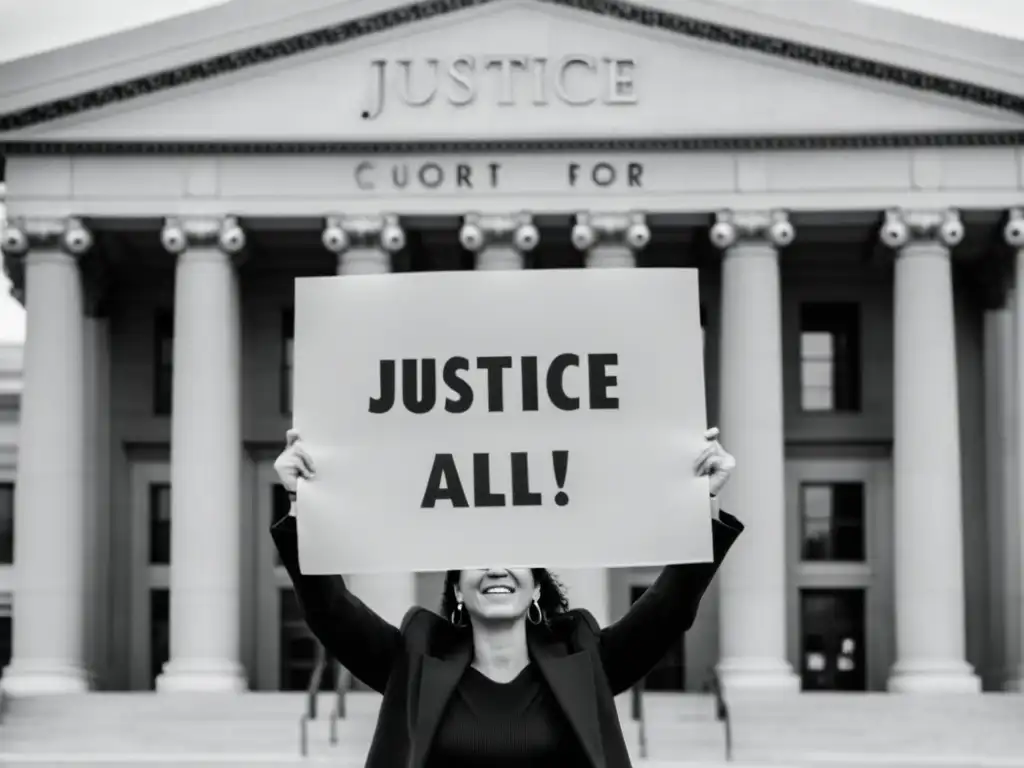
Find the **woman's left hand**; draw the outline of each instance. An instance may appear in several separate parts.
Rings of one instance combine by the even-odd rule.
[[[735,458],[725,450],[718,441],[719,429],[715,427],[708,430],[704,436],[708,443],[695,462],[695,470],[698,476],[709,476],[710,496],[717,496],[721,489],[728,480],[736,464]]]

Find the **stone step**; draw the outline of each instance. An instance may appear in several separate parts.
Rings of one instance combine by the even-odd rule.
[[[741,697],[732,703],[734,752],[737,760],[792,765],[801,768],[871,766],[1003,766],[1024,768],[1024,697],[1016,695],[909,697],[889,695],[804,695],[792,697]],[[0,732],[0,752],[8,753],[5,768],[15,758],[41,764],[46,756],[76,756],[82,765],[143,753],[176,765],[195,764],[199,760],[264,764],[297,758],[300,744],[299,718],[305,707],[304,693],[190,694],[99,693],[86,695],[11,699]],[[725,744],[724,724],[715,721],[712,697],[647,694],[644,701],[649,765],[664,759],[682,765],[681,759],[713,764],[722,761]],[[348,716],[337,723],[339,745],[329,744],[329,717],[336,698],[330,693],[319,696],[319,717],[307,724],[307,743],[312,759],[329,758],[335,766],[350,760],[361,766],[374,729],[381,696],[355,692],[346,697]],[[620,696],[616,701],[629,751],[638,756],[638,724],[631,719],[629,696]],[[253,751],[267,758],[256,761],[243,757]]]
[[[298,755],[245,753],[238,753],[222,755],[197,753],[154,757],[150,752],[140,752],[113,755],[107,754],[87,756],[71,754],[42,754],[30,757],[0,754],[0,764],[7,768],[37,768],[62,766],[88,768],[130,768],[136,766],[145,766],[149,768],[180,768],[185,765],[191,768],[249,768],[254,765],[263,768],[306,768],[310,766],[330,766],[334,768],[362,768],[365,761],[357,758],[343,759],[329,755],[303,758]]]
[[[263,714],[284,716],[292,712],[297,718],[306,707],[305,694],[166,694],[124,693],[93,693],[77,695],[22,697],[7,699],[5,719],[23,714],[33,716],[58,716],[63,714],[108,716],[128,712],[134,717],[149,715],[172,716],[207,715],[211,714],[257,716]],[[345,703],[354,711],[371,713],[379,709],[380,696],[375,694],[349,694]],[[318,711],[325,713],[330,712],[336,702],[333,694],[320,694],[317,699]]]

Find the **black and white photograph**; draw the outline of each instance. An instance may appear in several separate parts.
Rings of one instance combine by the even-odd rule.
[[[304,768],[1024,768],[1024,0],[0,0],[0,767]]]

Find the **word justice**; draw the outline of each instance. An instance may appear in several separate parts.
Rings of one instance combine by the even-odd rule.
[[[468,358],[458,356],[447,359],[440,367],[434,358],[401,360],[401,401],[406,411],[416,415],[429,414],[438,404],[439,381],[452,393],[444,401],[444,410],[454,415],[469,411],[478,395],[483,394],[488,412],[504,412],[506,408],[504,373],[514,367],[513,356],[484,356],[476,358],[475,369],[485,372],[482,393],[476,392],[465,376],[473,366]],[[589,410],[618,410],[620,400],[608,391],[617,384],[617,377],[609,369],[618,365],[618,355],[614,353],[586,354],[585,363]],[[584,367],[579,354],[565,353],[556,356],[545,368],[544,385],[547,400],[556,408],[563,411],[580,410],[582,398],[566,392],[565,375],[569,369]],[[540,407],[541,374],[538,356],[524,356],[517,359],[522,412],[538,411]],[[380,361],[380,395],[369,400],[369,412],[378,415],[390,412],[398,404],[398,361],[386,359]]]
[[[569,54],[553,62],[542,56],[506,54],[477,56],[461,55],[449,60],[437,58],[388,60],[378,59],[371,62],[369,92],[362,118],[368,120],[376,119],[385,111],[392,87],[398,101],[408,107],[425,107],[440,98],[452,106],[466,107],[483,96],[501,106],[517,106],[527,96],[532,105],[540,107],[550,104],[553,99],[566,105],[582,107],[598,103],[609,105],[635,105],[638,100],[634,79],[636,64],[632,58],[598,57],[582,54]]]

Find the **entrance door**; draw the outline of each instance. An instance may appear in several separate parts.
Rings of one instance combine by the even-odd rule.
[[[272,521],[287,514],[290,502],[286,492],[279,482],[271,464],[262,462],[257,469],[256,508],[258,517],[257,548],[258,593],[257,598],[257,687],[263,690],[301,691],[307,689],[316,662],[317,642],[306,625],[289,577],[280,560],[268,531]],[[322,679],[321,690],[331,690],[334,686],[336,665],[329,664]]]
[[[843,458],[791,460],[787,462],[788,548],[789,573],[788,628],[790,660],[795,670],[800,670],[805,690],[885,690],[886,675],[894,657],[892,560],[891,477],[889,459]]]
[[[169,571],[171,552],[171,493],[169,465],[165,462],[138,462],[131,465],[131,516],[132,630],[130,676],[131,688],[135,690],[154,689],[156,679],[169,657]]]
[[[835,690],[840,691],[861,691],[866,690],[864,589],[836,589],[832,590],[806,589],[801,592],[801,655],[803,662],[801,673],[803,691]]]

